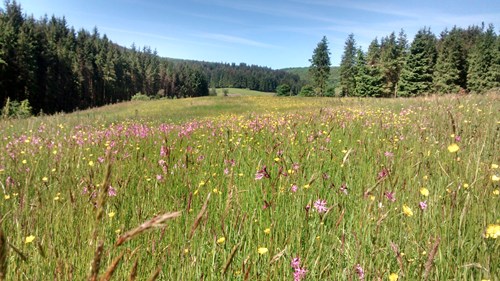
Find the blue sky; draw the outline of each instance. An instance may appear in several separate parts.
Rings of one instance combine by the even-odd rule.
[[[165,57],[221,62],[253,64],[275,68],[310,66],[309,60],[314,49],[323,36],[328,36],[332,65],[338,65],[343,51],[343,45],[349,33],[353,33],[358,44],[365,49],[373,38],[389,35],[393,30],[397,34],[402,27],[411,41],[417,30],[427,25],[437,35],[447,27],[466,27],[473,24],[493,23],[498,32],[500,25],[500,0],[475,1],[457,0],[405,0],[375,1],[299,0],[124,0],[18,0],[26,14],[39,18],[45,14],[60,17],[65,16],[69,26],[91,30],[96,26],[101,34],[106,34],[113,42],[129,47],[134,43],[138,46],[149,46],[157,50],[158,54]]]

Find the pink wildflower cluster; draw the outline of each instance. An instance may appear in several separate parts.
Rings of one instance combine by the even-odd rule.
[[[298,281],[302,280],[305,276],[307,272],[307,270],[303,267],[300,266],[300,258],[298,257],[294,257],[291,262],[291,266],[294,270],[294,281]]]
[[[270,178],[270,176],[267,170],[267,167],[264,165],[261,170],[258,171],[255,176],[255,180],[259,180],[263,178]]]

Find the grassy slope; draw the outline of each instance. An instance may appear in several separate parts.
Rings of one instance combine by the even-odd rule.
[[[290,73],[291,73],[299,75],[300,78],[308,83],[310,83],[309,71],[309,67],[297,67],[293,68],[289,68],[281,69]],[[331,73],[329,81],[330,85],[334,85],[338,84],[340,78],[339,77],[339,69],[341,69],[337,66],[333,66],[335,67],[332,67],[330,73]]]

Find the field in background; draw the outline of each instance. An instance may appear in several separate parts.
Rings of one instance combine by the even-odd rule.
[[[217,94],[218,96],[222,96],[224,95],[223,91],[226,89],[228,92],[228,96],[273,96],[276,94],[273,92],[264,92],[251,90],[247,89],[235,88],[217,88]]]
[[[6,280],[68,279],[113,280],[155,279],[168,280],[332,280],[497,280],[500,275],[500,97],[494,94],[483,96],[453,96],[407,99],[356,99],[250,96],[240,92],[241,96],[131,102],[68,114],[0,122],[0,262],[0,275],[6,273]]]

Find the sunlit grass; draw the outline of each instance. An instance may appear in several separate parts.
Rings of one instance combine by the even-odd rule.
[[[353,99],[253,97],[221,97],[124,103],[70,114],[1,122],[0,184],[3,193],[0,202],[1,229],[7,242],[7,280],[85,279],[91,276],[91,267],[100,277],[113,268],[114,280],[127,280],[136,268],[137,277],[142,280],[158,273],[161,280],[294,280],[294,274],[305,280],[355,280],[364,275],[364,280],[422,280],[495,280],[499,274],[500,174],[500,106],[498,95],[459,97],[455,96],[409,99]]]

